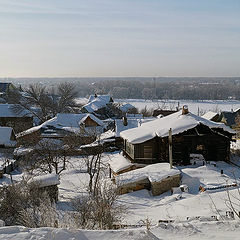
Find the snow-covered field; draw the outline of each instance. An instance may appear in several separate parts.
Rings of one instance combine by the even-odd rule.
[[[184,105],[188,105],[189,110],[193,113],[196,114],[199,112],[202,116],[205,112],[210,111],[216,112],[223,111],[228,111],[235,110],[239,108],[240,108],[240,101],[234,100],[169,100],[171,99],[165,100],[154,100],[132,99],[115,99],[113,100],[117,103],[129,103],[131,104],[140,110],[145,108],[150,109],[155,109],[159,108],[166,109],[171,109],[175,110],[179,103],[180,108]],[[78,98],[77,101],[80,104],[86,104],[88,100],[85,98]]]
[[[199,111],[200,115],[208,111],[218,112],[221,111],[229,111],[234,110],[240,108],[240,101],[234,100],[155,100],[131,99],[116,99],[115,102],[124,103],[129,103],[139,109],[144,109],[145,107],[148,109],[155,109],[159,108],[166,109],[171,109],[175,110],[179,103],[180,108],[184,105],[188,105],[189,111],[195,114]]]

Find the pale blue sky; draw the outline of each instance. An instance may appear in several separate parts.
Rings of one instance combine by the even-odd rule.
[[[0,77],[41,77],[74,76],[78,77],[95,76],[240,76],[240,0],[84,0],[0,0]]]

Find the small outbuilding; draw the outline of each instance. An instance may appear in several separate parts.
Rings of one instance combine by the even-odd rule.
[[[176,167],[170,169],[170,164],[166,163],[157,163],[159,164],[154,164],[141,168],[127,172],[121,174],[115,177],[115,183],[117,184],[118,188],[120,194],[123,194],[143,189],[151,190],[153,195],[159,195],[167,191],[171,190],[172,187],[177,187],[180,185],[180,181],[181,177],[180,172]]]
[[[58,185],[60,184],[59,175],[55,174],[45,174],[47,175],[38,176],[33,178],[31,182],[37,185],[39,191],[43,192],[47,192],[51,201],[53,202],[57,202],[58,200]]]

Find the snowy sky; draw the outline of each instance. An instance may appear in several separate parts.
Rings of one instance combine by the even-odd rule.
[[[120,0],[0,0],[0,77],[39,77],[74,76],[78,77],[95,76],[240,76],[240,0]]]

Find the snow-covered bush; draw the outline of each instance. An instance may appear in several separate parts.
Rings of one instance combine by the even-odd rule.
[[[115,187],[111,185],[103,184],[100,188],[99,186],[97,193],[93,194],[91,193],[88,194],[73,200],[72,203],[75,212],[73,216],[75,220],[78,227],[92,229],[113,229],[115,225],[119,223],[123,216],[123,213],[126,213],[126,209],[122,205],[118,204],[117,199],[118,197],[117,192]]]

